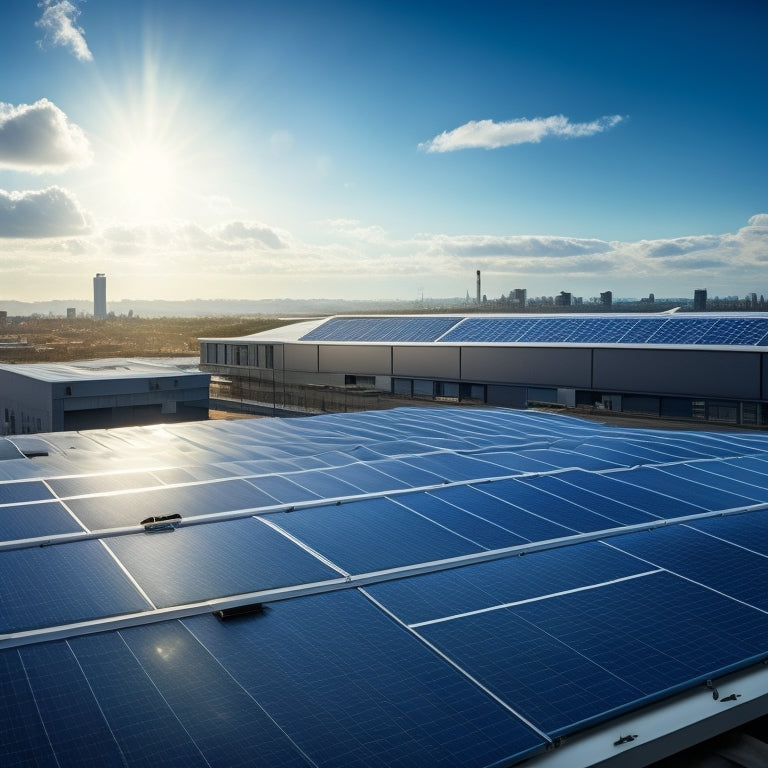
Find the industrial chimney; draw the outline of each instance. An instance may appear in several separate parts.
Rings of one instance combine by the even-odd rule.
[[[481,273],[479,269],[476,273],[477,285],[477,294],[476,299],[478,307],[481,305]]]

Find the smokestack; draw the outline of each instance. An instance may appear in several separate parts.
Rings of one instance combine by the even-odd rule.
[[[478,269],[476,273],[477,283],[477,296],[476,298],[478,306],[481,305],[481,273]]]

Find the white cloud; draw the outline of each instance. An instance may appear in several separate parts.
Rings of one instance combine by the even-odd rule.
[[[588,123],[571,123],[568,118],[562,115],[557,115],[544,118],[520,119],[503,122],[495,122],[491,120],[471,121],[450,131],[445,131],[428,141],[419,144],[419,150],[431,153],[440,153],[472,148],[494,149],[507,146],[528,143],[538,143],[544,138],[550,136],[569,138],[588,137],[612,128],[624,119],[621,115],[605,116]]]
[[[46,39],[50,39],[53,45],[60,45],[70,50],[80,61],[92,61],[93,57],[84,37],[84,30],[76,25],[76,21],[81,12],[74,3],[67,0],[42,0],[37,6],[43,9],[43,16],[35,24],[45,31]]]
[[[692,295],[693,288],[706,287],[711,296],[768,292],[765,267],[768,262],[768,227],[758,225],[768,214],[759,214],[735,232],[627,242],[557,236],[420,234],[396,239],[381,227],[347,219],[325,220],[323,243],[307,242],[266,224],[233,219],[207,229],[192,223],[172,226],[114,227],[87,234],[75,201],[67,206],[61,190],[35,199],[32,193],[0,196],[0,231],[7,235],[13,222],[15,240],[4,242],[0,264],[0,284],[21,294],[28,289],[13,266],[22,260],[36,277],[34,295],[59,296],[70,277],[60,262],[65,257],[83,265],[83,274],[104,270],[158,298],[231,297],[411,298],[422,285],[428,297],[459,297],[474,290],[476,269],[482,270],[484,291],[492,299],[517,287],[527,288],[530,295],[553,295],[563,289],[588,298],[608,289],[617,297],[639,297],[652,292],[658,297]],[[59,225],[60,238],[53,237],[45,211],[54,219],[56,210],[71,229]],[[23,222],[28,240],[21,239]]]
[[[0,102],[0,167],[37,173],[49,171],[62,171],[72,166],[88,165],[92,158],[90,145],[82,130],[76,125],[69,122],[66,114],[48,99],[43,98],[31,105],[23,104],[16,106]]]
[[[752,216],[748,221],[748,225],[755,227],[768,227],[768,213],[763,213]]]
[[[0,191],[0,238],[40,238],[63,237],[87,233],[89,229],[88,217],[75,197],[64,189],[55,186],[39,191],[13,192]]]
[[[251,243],[256,246],[261,245],[274,249],[280,249],[285,247],[285,244],[274,230],[262,224],[246,224],[240,221],[236,221],[229,223],[220,229],[218,233],[219,237],[228,242],[242,242]]]

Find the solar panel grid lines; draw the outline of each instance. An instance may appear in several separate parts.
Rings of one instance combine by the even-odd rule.
[[[460,317],[390,317],[342,317],[332,318],[300,338],[301,341],[371,342],[431,342],[443,334],[459,321]]]
[[[59,491],[90,490],[79,502],[104,504],[103,524],[132,502],[131,530],[103,527],[91,533],[59,531],[61,545],[0,552],[0,621],[11,626],[0,629],[0,765],[22,768],[32,760],[110,760],[117,750],[132,768],[178,753],[180,762],[250,764],[257,753],[277,766],[514,765],[543,750],[547,743],[702,684],[727,670],[743,669],[768,655],[768,599],[761,592],[768,575],[767,436],[616,429],[549,414],[417,408],[380,414],[354,414],[261,424],[168,426],[164,469],[150,472],[153,481],[182,481],[151,490],[139,473],[111,473],[103,450],[55,456]],[[40,512],[62,509],[55,495],[37,501],[18,494],[0,508],[0,537],[35,511],[35,534],[57,530]],[[137,527],[136,512],[152,497],[185,507],[186,519],[168,533],[150,534]],[[263,612],[222,623],[212,611],[259,602]],[[84,730],[99,744],[84,744],[67,733],[91,715],[101,719]],[[101,440],[134,467],[129,439]],[[149,434],[135,429],[138,453],[149,450]],[[43,485],[54,479],[42,459],[35,464]],[[312,477],[319,483],[311,493],[295,483]],[[216,473],[200,463],[215,454]],[[205,455],[190,446],[216,443]],[[90,540],[65,543],[68,535],[88,536]]]

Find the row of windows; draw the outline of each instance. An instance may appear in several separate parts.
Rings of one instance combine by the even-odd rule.
[[[258,368],[274,368],[274,345],[260,344],[203,343],[201,347],[201,363],[235,366],[248,366]]]
[[[485,385],[469,383],[450,382],[416,379],[393,378],[392,390],[394,394],[408,397],[432,399],[441,399],[461,401],[473,401],[486,402],[486,389]]]

